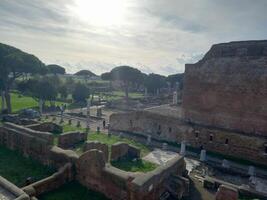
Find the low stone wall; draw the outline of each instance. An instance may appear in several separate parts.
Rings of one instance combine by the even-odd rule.
[[[36,124],[35,124],[27,126],[27,128],[33,129],[33,130],[45,132],[58,133],[62,133],[63,129],[63,127],[52,122],[44,122],[46,123]]]
[[[45,193],[52,191],[58,188],[64,184],[73,180],[74,178],[74,172],[71,163],[67,163],[62,167],[55,173],[53,175],[34,183],[23,188],[24,192],[26,192],[30,197],[37,196],[37,197],[42,194]]]
[[[75,152],[71,150],[65,150],[59,147],[55,146],[53,146],[50,151],[49,155],[50,165],[55,166],[57,168],[59,168],[63,166],[68,163],[70,163],[75,164],[77,161],[79,157],[76,152]]]
[[[128,182],[134,178],[133,173],[129,173],[118,169],[106,164],[105,162],[104,153],[95,149],[87,151],[81,155],[76,165],[77,171],[77,180],[82,184],[88,188],[98,191],[106,195],[107,197],[115,200],[120,199],[127,199],[127,188]]]
[[[43,132],[36,132],[30,129],[9,123],[5,123],[3,127],[0,127],[0,144],[12,150],[17,150],[27,157],[31,157],[37,160],[38,160],[44,164],[48,164],[50,163],[49,159],[49,155],[50,149],[53,143],[53,139],[52,134]]]
[[[177,156],[176,158],[159,167],[152,171],[142,175],[143,176],[138,176],[133,180],[130,188],[131,192],[131,199],[138,200],[148,200],[154,197],[158,197],[162,196],[166,189],[165,187],[172,175],[177,175],[181,176],[184,173],[186,165],[184,160],[183,157]],[[179,188],[180,190],[184,190],[183,188]]]
[[[7,122],[8,123],[4,123],[4,128],[14,129],[14,130],[31,135],[32,136],[40,138],[46,140],[49,144],[53,144],[53,140],[54,138],[52,134],[48,132],[44,132],[38,131],[33,130],[26,127],[21,126]]]
[[[61,134],[58,138],[58,146],[62,148],[68,148],[72,147],[77,144],[81,142],[85,142],[87,139],[87,133],[75,132],[69,132]]]
[[[97,141],[87,141],[84,146],[84,152],[88,151],[89,150],[96,149],[103,152],[104,153],[104,157],[106,162],[109,160],[109,156],[108,145]]]
[[[181,119],[154,113],[147,111],[135,111],[137,112],[121,113],[112,114],[110,118],[110,131],[117,132],[124,132],[135,133],[141,136],[148,137],[149,134],[154,139],[177,143],[180,143],[185,140],[189,146],[200,149],[200,147],[212,152],[216,152],[221,154],[226,155],[240,159],[248,160],[257,163],[262,164],[267,166],[267,155],[265,151],[267,144],[267,138],[265,137],[253,135],[222,129],[194,124],[185,122]]]
[[[110,160],[113,161],[114,161],[127,158],[131,159],[140,158],[140,149],[137,148],[133,146],[126,143],[120,142],[117,143],[112,145],[111,148],[111,156]]]
[[[80,156],[76,164],[77,174],[77,180],[82,184],[91,189],[101,192],[111,199],[115,200],[119,199],[140,200],[154,200],[159,199],[162,194],[168,190],[168,187],[165,186],[170,183],[169,181],[173,175],[181,176],[185,171],[185,163],[183,157],[178,156],[174,159],[168,162],[167,164],[147,173],[143,173],[137,172],[138,173],[126,172],[121,170],[117,168],[111,166],[105,163],[104,153],[98,150],[94,149],[86,152]],[[183,194],[186,190],[183,185],[187,185],[186,184],[181,184],[183,188],[177,185],[177,193],[179,192]],[[179,179],[182,181],[184,179]]]
[[[30,200],[30,197],[22,190],[4,178],[0,176],[0,197],[1,200],[5,200],[5,198],[9,199],[13,198],[15,200]],[[1,194],[2,192],[3,194],[2,196]]]

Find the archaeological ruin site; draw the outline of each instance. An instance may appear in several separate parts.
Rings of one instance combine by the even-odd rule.
[[[193,200],[238,200],[267,199],[267,40],[249,41],[232,42],[213,45],[203,58],[194,64],[186,64],[182,87],[177,87],[173,90],[165,90],[157,91],[161,97],[150,97],[146,95],[140,100],[118,100],[100,105],[101,99],[99,95],[99,105],[95,106],[89,103],[82,108],[68,109],[64,112],[45,112],[38,118],[31,119],[14,114],[2,114],[3,121],[0,125],[0,200],[51,200],[78,199],[82,197],[74,197],[75,190],[88,195],[85,199],[140,200],[170,200],[174,199]],[[59,197],[65,193],[66,197]]]

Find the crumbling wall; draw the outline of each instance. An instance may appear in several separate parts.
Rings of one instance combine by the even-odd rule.
[[[186,65],[185,70],[183,98],[182,104],[184,119],[193,123],[215,127],[223,128],[234,131],[238,131],[255,135],[267,136],[267,75],[267,40],[263,41],[255,41],[233,42],[222,44],[213,45],[209,52],[198,63]]]
[[[84,145],[84,152],[88,151],[89,150],[96,149],[103,152],[105,160],[105,162],[108,162],[109,158],[109,156],[108,145],[97,141],[87,141]]]
[[[17,150],[23,154],[24,156],[31,157],[45,164],[49,164],[49,155],[50,149],[53,143],[53,138],[52,134],[43,132],[34,131],[30,129],[24,127],[9,123],[5,123],[3,127],[0,128],[0,144],[12,150]]]
[[[71,181],[74,180],[74,171],[71,163],[67,163],[62,167],[57,172],[50,176],[46,178],[29,185],[23,188],[24,191],[31,197],[40,195],[54,190],[58,188],[66,183]]]
[[[60,135],[59,134],[58,141],[58,146],[62,148],[68,148],[72,147],[77,144],[83,142],[85,142],[87,139],[87,133],[75,132],[66,132],[68,133],[64,133]]]
[[[39,124],[35,124],[29,125],[26,127],[37,131],[45,132],[58,133],[62,133],[63,129],[63,127],[52,122],[46,122]]]
[[[5,200],[5,198],[10,199],[12,198],[16,200],[30,200],[30,197],[22,190],[7,180],[1,176],[0,177],[0,199],[1,199]],[[5,193],[4,194],[4,196],[1,195],[1,192]]]
[[[117,142],[111,146],[111,156],[110,160],[112,161],[116,161],[122,159],[131,159],[140,158],[140,149],[137,148],[133,146],[126,143],[121,142]]]
[[[188,125],[184,124],[181,120],[173,117],[169,117],[165,115],[151,113],[148,111],[133,111],[135,112],[121,113],[115,113],[110,116],[110,130],[113,131],[119,132],[121,131],[137,133],[141,135],[146,136],[150,135],[154,138],[159,139],[170,141],[174,141],[181,142],[181,140],[188,130]]]

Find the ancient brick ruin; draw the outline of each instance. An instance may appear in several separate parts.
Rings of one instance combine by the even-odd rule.
[[[149,135],[153,138],[173,142],[180,143],[185,140],[188,145],[198,149],[203,148],[210,151],[251,161],[265,165],[267,165],[267,116],[266,112],[267,104],[267,41],[248,41],[246,42],[236,42],[214,45],[201,61],[195,64],[190,64],[186,65],[183,96],[182,107],[166,106],[161,106],[139,111],[135,111],[128,113],[119,113],[113,114],[110,118],[110,127],[111,131],[118,132],[122,131],[136,133],[144,137]]]
[[[53,141],[54,139],[52,133],[32,130],[32,129],[10,123],[5,123],[0,129],[0,144],[10,149],[19,151],[25,156],[38,160],[45,165],[56,167],[58,171],[49,177],[33,183],[23,188],[18,188],[0,177],[0,189],[5,188],[7,194],[26,200],[33,199],[44,193],[52,191],[68,182],[75,180],[88,188],[102,193],[107,197],[111,199],[148,200],[159,199],[160,197],[170,193],[175,196],[180,197],[187,194],[189,185],[188,179],[183,178],[185,171],[185,162],[183,157],[177,156],[166,164],[158,167],[154,170],[146,173],[136,172],[127,172],[114,167],[108,162],[109,153],[107,145],[96,142],[87,142],[84,148],[86,151],[80,155],[73,151],[68,149],[70,142],[74,138],[74,145],[77,141],[75,137],[84,140],[85,136],[80,133],[76,133],[76,137],[71,134],[63,134],[63,137],[68,137],[68,139],[64,138],[64,149],[54,145]],[[141,151],[130,145],[122,143],[117,143],[112,146],[111,151],[112,159],[118,159],[129,156],[139,158]]]

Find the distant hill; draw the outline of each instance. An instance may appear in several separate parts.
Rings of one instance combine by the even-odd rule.
[[[81,70],[79,71],[73,75],[82,76],[86,76],[91,77],[96,76],[98,76],[89,70]]]

